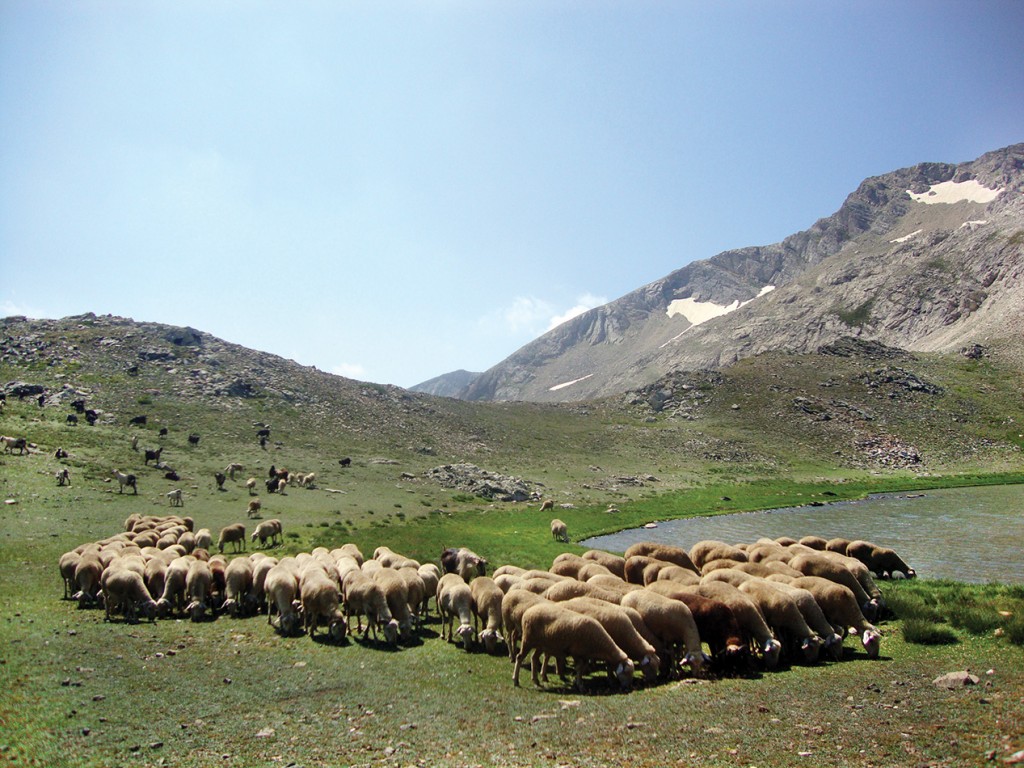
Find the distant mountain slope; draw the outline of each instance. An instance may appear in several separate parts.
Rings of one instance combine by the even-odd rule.
[[[452,372],[441,375],[411,387],[411,391],[447,397],[457,397],[470,386],[480,374],[460,369]]]
[[[610,303],[574,318],[531,342],[475,379],[460,395],[471,400],[575,401],[613,394],[652,383],[673,370],[714,369],[767,350],[808,352],[843,336],[856,335],[912,350],[946,352],[974,342],[1016,344],[1024,315],[1024,144],[1017,144],[960,165],[927,163],[865,180],[836,213],[777,244],[731,250],[691,264]]]

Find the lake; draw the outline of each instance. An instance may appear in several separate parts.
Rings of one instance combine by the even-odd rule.
[[[826,538],[863,539],[894,548],[921,578],[945,578],[978,583],[990,582],[1024,583],[1024,484],[928,491],[923,493],[884,494],[857,501],[837,502],[818,507],[809,506],[658,522],[656,528],[631,529],[582,541],[582,546],[619,553],[638,541],[654,541],[688,548],[701,539],[715,539],[733,543],[751,542],[764,537],[817,535]]]

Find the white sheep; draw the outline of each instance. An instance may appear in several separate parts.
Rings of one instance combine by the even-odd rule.
[[[66,600],[70,598],[74,591],[75,581],[75,570],[82,556],[79,552],[73,551],[63,553],[59,560],[59,569],[64,585],[64,599]]]
[[[498,643],[502,642],[502,602],[505,595],[492,578],[484,576],[479,576],[470,583],[470,589],[473,600],[473,610],[479,621],[477,627],[479,640],[483,643],[488,654],[496,653]]]
[[[877,658],[880,651],[881,632],[865,618],[852,591],[844,586],[820,577],[805,576],[791,581],[792,586],[808,590],[814,597],[830,624],[859,636],[869,658]]]
[[[794,655],[798,650],[806,663],[817,662],[824,640],[809,627],[794,599],[777,588],[777,584],[753,577],[740,585],[739,589],[753,600],[783,646]]]
[[[257,480],[254,476],[247,479],[245,484],[249,495],[252,496],[256,495]]]
[[[196,559],[193,557],[178,557],[169,564],[164,576],[164,588],[161,596],[157,601],[157,613],[162,616],[175,609],[179,614],[184,611],[185,603],[186,580],[191,564]]]
[[[701,639],[694,619],[689,609],[684,603],[664,596],[645,588],[632,591],[623,596],[622,605],[638,612],[651,632],[660,642],[676,664],[689,664],[694,676],[702,673],[706,659],[701,646]]]
[[[442,639],[453,641],[453,635],[458,635],[458,642],[468,651],[474,638],[473,621],[473,597],[469,586],[458,573],[446,573],[439,581],[436,594],[437,607],[442,624]],[[457,616],[460,624],[457,630],[453,633],[453,622]]]
[[[120,610],[128,622],[135,622],[140,611],[151,620],[155,618],[156,606],[145,586],[143,578],[137,571],[127,567],[111,568],[103,582],[103,593],[105,608],[105,618],[109,621],[114,611]]]
[[[165,494],[169,501],[170,506],[183,507],[183,491],[180,489],[175,489]]]
[[[283,635],[292,635],[299,626],[301,603],[298,599],[299,593],[299,580],[294,570],[282,562],[272,567],[265,577],[264,586],[268,603],[268,623],[273,626],[273,615],[276,611],[279,617],[277,627]]]
[[[302,606],[304,627],[312,639],[318,626],[322,623],[328,627],[328,635],[332,641],[341,641],[346,634],[347,624],[344,615],[339,608],[341,596],[338,586],[325,570],[312,563],[304,569],[300,576],[300,597]]]
[[[374,640],[377,640],[377,626],[381,627],[386,644],[394,644],[398,640],[398,622],[392,616],[382,589],[370,576],[359,570],[348,573],[343,585],[346,620],[350,621],[352,616],[357,616],[357,631],[361,631],[364,637],[368,631],[372,632]],[[364,631],[362,625],[362,618],[365,614],[367,625]]]
[[[534,685],[539,686],[538,676],[540,656],[544,654],[560,659],[571,656],[575,665],[575,688],[582,691],[582,679],[587,663],[594,661],[607,662],[614,670],[615,677],[623,688],[631,686],[634,670],[634,664],[597,620],[546,601],[529,607],[524,613],[522,619],[522,643],[516,658],[513,675],[513,684],[518,687],[520,669],[525,658],[532,653],[531,670]]]
[[[200,549],[209,550],[212,543],[212,534],[209,528],[202,528],[194,534],[195,538],[195,547],[193,548]]]
[[[251,536],[251,540],[254,542],[258,540],[261,547],[266,548],[268,538],[271,546],[281,542],[277,541],[282,535],[282,525],[280,520],[275,518],[263,521],[258,524]]]
[[[557,518],[551,520],[550,527],[553,539],[557,541],[568,542],[569,538],[567,530],[567,524],[563,521]]]
[[[436,564],[430,563],[425,563],[418,568],[417,572],[423,582],[424,588],[423,599],[421,609],[424,618],[429,616],[429,602],[431,598],[435,598],[435,607],[436,605],[436,590],[441,577],[441,573],[439,568]]]
[[[373,573],[371,577],[381,588],[386,600],[393,619],[397,621],[401,638],[406,641],[411,638],[413,626],[413,618],[409,606],[409,597],[407,583],[396,570],[389,568],[381,568]]]
[[[581,556],[583,559],[592,560],[599,563],[604,566],[615,575],[622,579],[625,579],[625,558],[620,556],[609,553],[602,550],[588,550]]]
[[[255,599],[252,594],[253,574],[253,565],[250,557],[240,557],[232,560],[228,565],[225,572],[225,599],[221,608],[236,618],[246,613],[253,605]]]
[[[225,527],[221,529],[218,540],[218,551],[223,553],[225,544],[230,543],[234,545],[233,550],[236,552],[245,550],[246,543],[245,536],[245,526],[239,522]]]
[[[234,482],[236,472],[244,471],[244,467],[242,464],[233,462],[228,465],[224,470],[224,474],[226,474]]]
[[[191,563],[186,577],[185,592],[186,599],[190,601],[184,610],[190,614],[191,620],[195,622],[201,620],[205,614],[212,596],[213,586],[213,573],[207,561],[196,560]]]
[[[643,622],[642,617],[634,610],[593,598],[581,597],[559,602],[561,606],[596,619],[609,634],[613,640],[630,658],[649,682],[653,682],[660,673],[661,662],[656,648],[652,640],[656,639]],[[645,638],[641,632],[640,625],[649,636]]]

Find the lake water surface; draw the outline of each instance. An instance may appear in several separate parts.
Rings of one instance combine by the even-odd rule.
[[[864,539],[894,548],[921,578],[945,578],[982,583],[992,581],[1024,584],[1024,484],[928,491],[921,494],[883,494],[859,501],[838,502],[819,507],[800,507],[659,522],[656,528],[633,529],[582,541],[583,546],[620,553],[638,541],[654,541],[688,548],[701,539],[715,539],[732,543],[751,542],[764,537],[817,535],[826,538]]]

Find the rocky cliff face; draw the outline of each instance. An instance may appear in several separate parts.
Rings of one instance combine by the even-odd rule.
[[[582,400],[644,386],[675,370],[715,369],[766,350],[810,351],[850,334],[918,351],[954,350],[971,343],[1016,343],[1024,308],[1024,145],[1020,143],[960,165],[928,163],[865,180],[836,213],[774,245],[733,250],[686,266],[615,301],[581,315],[528,344],[501,363],[475,378],[461,394],[466,399],[555,401]]]
[[[457,397],[470,386],[480,374],[460,369],[456,371],[441,375],[411,387],[411,391],[427,394],[448,397]]]

